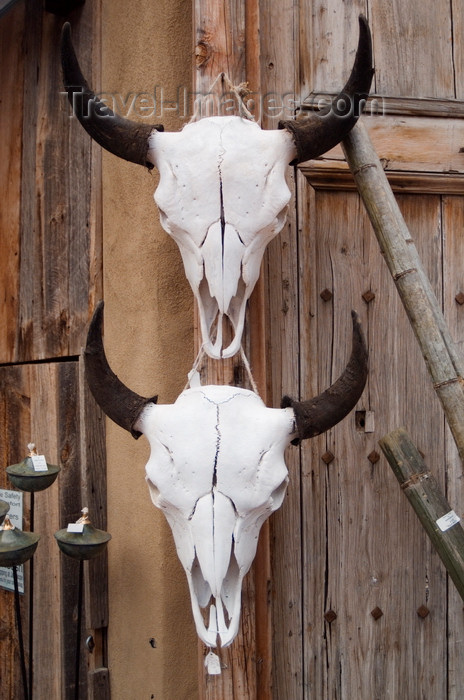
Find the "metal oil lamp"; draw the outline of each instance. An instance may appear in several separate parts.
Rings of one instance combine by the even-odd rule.
[[[88,515],[88,508],[84,507],[82,510],[82,517],[78,519],[75,523],[55,533],[55,537],[62,552],[73,558],[81,560],[87,560],[92,559],[102,553],[111,537],[110,533],[97,529],[92,525]]]
[[[36,465],[39,456],[35,446],[32,442],[28,444],[29,453],[22,462],[7,467],[6,471],[9,479],[15,487],[27,492],[34,492],[43,490],[49,487],[55,480],[60,470],[59,466],[49,464],[43,459],[39,470]]]
[[[103,553],[111,537],[109,533],[96,528],[90,523],[88,507],[83,507],[82,512],[82,517],[67,527],[55,533],[55,537],[62,552],[72,558],[79,560],[78,591],[76,634],[75,661],[74,700],[79,700],[79,683],[81,638],[83,595],[83,575],[84,561],[92,559]]]
[[[0,525],[3,523],[4,519],[10,508],[10,505],[6,502],[2,500],[0,500]]]
[[[0,566],[5,567],[17,566],[23,564],[32,557],[37,547],[40,536],[30,532],[24,532],[16,527],[12,524],[8,515],[5,515],[3,524],[0,528]]]

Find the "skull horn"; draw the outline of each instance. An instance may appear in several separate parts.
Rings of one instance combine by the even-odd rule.
[[[100,301],[96,307],[89,328],[86,347],[84,353],[85,369],[87,381],[95,400],[106,415],[123,428],[127,430],[137,439],[142,434],[133,428],[147,403],[157,403],[157,396],[147,399],[137,394],[124,385],[112,371],[107,360],[102,339],[102,330],[104,302]]]
[[[360,14],[359,19],[360,30],[358,46],[354,63],[350,77],[340,94],[335,97],[328,108],[298,121],[288,120],[279,122],[279,128],[284,128],[291,132],[297,152],[297,156],[290,164],[294,165],[315,158],[328,151],[344,139],[358,119],[368,96],[374,71],[372,64],[372,47],[371,34],[366,18]]]
[[[367,378],[368,353],[358,314],[352,310],[353,331],[351,355],[347,366],[337,381],[324,392],[315,398],[301,402],[296,401],[287,396],[282,397],[281,408],[293,407],[298,433],[298,438],[293,444],[298,444],[299,440],[314,437],[328,430],[339,422],[354,408],[364,389]]]
[[[103,147],[115,155],[124,159],[147,167],[151,169],[153,165],[147,161],[148,145],[149,137],[154,130],[163,131],[163,125],[153,125],[141,124],[118,116],[101,101],[95,95],[89,87],[81,71],[74,49],[71,38],[71,28],[69,22],[63,25],[61,40],[61,55],[64,85],[75,115],[92,138]]]

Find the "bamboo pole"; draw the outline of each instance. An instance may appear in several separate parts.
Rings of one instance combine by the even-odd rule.
[[[379,443],[396,477],[447,570],[461,597],[464,601],[464,531],[435,479],[427,467],[418,451],[404,428],[400,428],[383,437]]]
[[[414,331],[432,380],[434,388],[441,402],[461,459],[464,462],[464,366],[457,354],[440,307],[423,268],[416,248],[410,235],[379,159],[363,124],[359,121],[342,144],[346,158],[367,211],[382,252]]]

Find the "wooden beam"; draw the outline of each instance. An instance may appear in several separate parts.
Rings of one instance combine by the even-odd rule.
[[[240,632],[231,647],[220,651],[222,670],[221,676],[207,676],[204,669],[205,646],[200,644],[199,659],[199,695],[201,700],[240,700],[244,698],[266,700],[271,697],[271,627],[268,588],[270,575],[269,530],[266,523],[262,529],[256,560],[243,585]],[[216,79],[223,71],[235,87],[249,79],[259,80],[259,52],[256,40],[259,3],[255,0],[246,3],[242,0],[235,0],[230,3],[218,3],[213,0],[196,0],[194,4],[194,24],[196,35],[194,89],[198,96],[207,95],[215,83],[215,114],[223,115],[221,96],[224,91],[224,84]],[[266,401],[266,374],[264,326],[264,288],[261,282],[254,291],[243,342],[254,369],[254,378],[258,385],[262,398]],[[202,383],[249,385],[241,360],[236,357],[229,360],[216,361],[208,359],[202,367]],[[203,111],[201,116],[211,116],[211,98],[205,101],[210,111]],[[196,333],[198,347],[201,342],[198,329]]]

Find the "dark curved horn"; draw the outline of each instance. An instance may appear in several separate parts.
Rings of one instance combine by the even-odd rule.
[[[61,55],[64,85],[74,113],[84,128],[96,142],[115,155],[122,158],[152,169],[154,164],[147,162],[148,144],[149,137],[154,130],[163,131],[163,125],[151,125],[141,124],[118,116],[102,102],[98,99],[89,87],[81,71],[74,49],[71,38],[71,28],[69,22],[63,25],[61,40]]]
[[[297,444],[299,440],[314,437],[328,430],[339,422],[354,408],[364,389],[367,378],[368,368],[368,353],[358,314],[352,310],[353,331],[351,355],[347,366],[337,381],[324,392],[315,398],[301,402],[296,401],[287,396],[283,397],[281,404],[282,409],[291,406],[294,411],[298,433],[298,438],[293,444]]]
[[[137,439],[142,434],[133,428],[147,403],[157,403],[157,396],[147,399],[137,394],[124,385],[112,371],[107,360],[102,339],[102,330],[104,302],[100,301],[96,307],[89,328],[84,356],[86,377],[89,387],[97,403],[107,416],[123,428],[127,430]]]
[[[284,128],[291,132],[294,140],[298,156],[292,161],[292,165],[317,157],[328,151],[340,142],[348,133],[356,122],[362,111],[369,92],[374,70],[372,66],[372,44],[370,31],[366,18],[360,14],[359,19],[360,32],[357,51],[351,74],[341,93],[333,100],[329,108],[300,120],[288,120],[279,122],[279,128]]]

